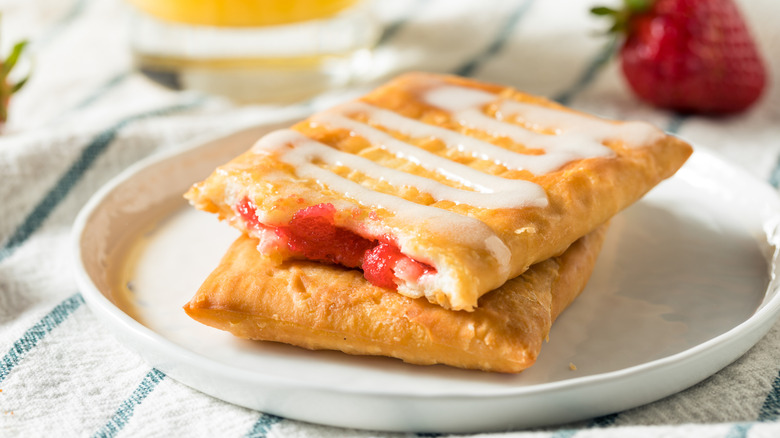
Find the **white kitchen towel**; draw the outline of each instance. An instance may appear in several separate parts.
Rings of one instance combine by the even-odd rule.
[[[433,436],[338,429],[273,416],[223,402],[181,384],[153,368],[110,335],[88,309],[73,278],[70,233],[75,216],[95,191],[125,168],[151,153],[172,150],[201,135],[276,120],[322,108],[363,91],[369,84],[333,92],[291,106],[235,105],[222,98],[160,88],[133,71],[127,44],[127,9],[120,0],[2,0],[2,53],[7,53],[12,43],[23,38],[30,40],[30,55],[21,65],[32,70],[30,82],[12,102],[11,116],[0,143],[0,437],[65,436],[324,437]],[[745,114],[719,118],[682,116],[648,107],[632,96],[604,48],[603,23],[587,14],[594,2],[583,0],[500,0],[489,2],[442,0],[377,1],[376,12],[385,29],[374,58],[373,83],[402,71],[417,70],[454,73],[509,85],[558,100],[576,108],[614,118],[647,120],[722,155],[730,162],[774,186],[780,184],[780,29],[780,2],[773,0],[744,0],[739,3],[768,62],[773,82],[761,102]],[[748,437],[780,437],[780,324],[736,362],[691,388],[649,405],[568,425],[476,435],[502,437]]]

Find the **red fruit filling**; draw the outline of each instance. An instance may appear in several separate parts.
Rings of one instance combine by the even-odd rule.
[[[288,236],[288,248],[294,253],[299,254],[308,259],[333,263],[353,268],[361,266],[363,256],[375,243],[343,228],[334,226],[334,217],[336,210],[332,204],[319,204],[298,211],[290,222],[288,227],[277,229],[277,233],[281,232]]]
[[[248,229],[252,229],[256,230],[261,228],[263,225],[259,221],[256,214],[256,206],[248,197],[244,197],[243,199],[236,204],[235,209],[245,224]]]
[[[336,209],[331,203],[325,203],[307,207],[295,213],[288,226],[270,227],[263,224],[257,218],[255,205],[246,197],[236,205],[235,209],[248,228],[256,230],[272,229],[294,255],[312,260],[337,264],[352,268],[361,268],[366,279],[374,285],[390,289],[397,289],[396,279],[415,282],[423,275],[437,272],[432,266],[414,260],[402,253],[396,245],[390,242],[368,239],[344,228],[336,226],[334,220]]]

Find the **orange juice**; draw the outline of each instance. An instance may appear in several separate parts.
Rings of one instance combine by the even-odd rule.
[[[172,88],[191,89],[227,96],[242,102],[288,102],[302,99],[348,82],[364,73],[369,64],[370,50],[379,36],[379,27],[362,1],[356,0],[127,0],[134,6],[136,22],[131,26],[131,43],[137,68],[151,78]]]
[[[354,5],[357,0],[129,0],[131,4],[148,14],[163,20],[194,25],[237,27],[248,27],[278,25],[329,17]]]

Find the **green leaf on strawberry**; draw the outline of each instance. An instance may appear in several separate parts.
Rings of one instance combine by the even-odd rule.
[[[623,9],[599,7],[591,9],[592,14],[612,20],[611,31],[623,35],[624,39],[618,52],[623,74],[634,93],[641,99],[658,107],[685,113],[724,114],[735,113],[746,110],[760,98],[766,86],[767,76],[765,64],[742,16],[733,0],[624,0]]]

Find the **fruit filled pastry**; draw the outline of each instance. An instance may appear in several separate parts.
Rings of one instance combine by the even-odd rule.
[[[185,196],[198,208],[215,213],[258,241],[257,249],[272,262],[305,259],[361,269],[368,282],[413,298],[422,297],[451,310],[474,310],[480,296],[524,272],[531,265],[562,253],[570,244],[635,201],[663,179],[672,175],[692,153],[689,145],[646,123],[609,121],[573,111],[555,103],[508,88],[451,76],[410,72],[355,101],[321,112],[291,127],[265,135],[250,150],[217,169],[208,179],[193,186]]]
[[[339,350],[349,354],[390,356],[415,364],[445,364],[457,367],[500,372],[520,372],[534,363],[555,319],[583,289],[592,271],[606,231],[605,224],[577,241],[561,255],[534,265],[523,274],[480,298],[478,307],[472,312],[447,310],[422,298],[413,299],[370,283],[356,270],[329,264],[296,260],[275,264],[256,250],[257,241],[244,235],[237,240],[184,309],[190,317],[204,324],[227,331],[240,338],[282,342],[306,348]]]

